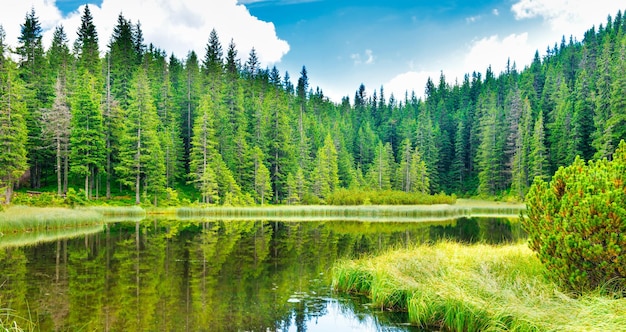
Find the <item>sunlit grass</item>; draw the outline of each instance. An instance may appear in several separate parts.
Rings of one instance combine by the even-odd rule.
[[[333,287],[339,291],[365,294],[371,297],[372,305],[381,308],[391,308],[408,311],[410,322],[424,328],[440,328],[458,331],[499,331],[504,330],[527,331],[559,330],[574,331],[622,331],[626,325],[626,299],[615,299],[597,292],[575,297],[560,291],[557,285],[544,278],[544,268],[526,244],[500,246],[478,245],[467,246],[448,242],[444,242],[432,246],[424,245],[410,249],[395,250],[377,257],[363,259],[356,261],[342,261],[336,264],[333,271]]]
[[[103,218],[101,214],[93,210],[83,209],[53,208],[23,207],[25,206],[13,206],[0,213],[0,233],[32,232],[37,231],[43,231],[52,229],[71,228],[101,223]]]
[[[465,201],[461,204],[409,205],[389,205],[332,206],[321,205],[317,206],[278,206],[256,207],[206,207],[202,208],[192,207],[178,209],[177,215],[182,218],[210,217],[215,218],[238,219],[266,219],[297,220],[301,219],[314,220],[359,220],[364,221],[368,220],[377,221],[437,221],[450,220],[461,217],[469,217],[482,216],[499,217],[518,216],[524,205],[478,203],[478,205],[472,205],[472,201]]]

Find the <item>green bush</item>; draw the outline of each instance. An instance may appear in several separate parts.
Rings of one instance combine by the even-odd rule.
[[[549,275],[575,291],[581,291],[609,286],[624,290],[626,286],[626,221],[626,144],[622,140],[611,161],[603,160],[586,164],[578,157],[571,166],[559,168],[549,184],[537,178],[530,189],[527,199],[527,218],[523,218],[523,225],[529,236],[529,246],[538,253],[540,260],[546,265]]]

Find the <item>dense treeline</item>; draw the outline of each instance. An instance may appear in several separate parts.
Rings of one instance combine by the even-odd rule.
[[[387,97],[382,86],[369,97],[361,84],[352,101],[347,96],[337,105],[328,99],[320,88],[309,88],[307,68],[303,67],[295,86],[287,72],[282,76],[276,67],[262,69],[254,48],[242,61],[232,39],[225,50],[215,30],[211,31],[203,57],[192,51],[182,60],[150,44],[144,43],[141,27],[120,15],[103,57],[98,51],[98,37],[89,8],[85,7],[75,44],[70,48],[65,30],[58,26],[49,49],[43,50],[41,27],[34,9],[26,15],[16,49],[10,51],[0,28],[0,131],[0,186],[6,189],[5,202],[9,202],[14,186],[26,186],[35,189],[56,186],[59,195],[73,187],[81,187],[88,199],[134,192],[136,202],[154,202],[182,193],[202,203],[232,204],[320,202],[340,188],[489,196],[506,195],[523,198],[534,177],[549,178],[559,166],[571,163],[578,154],[585,160],[611,156],[619,140],[626,137],[626,35],[626,20],[620,12],[604,24],[586,31],[582,42],[571,38],[549,48],[542,59],[537,51],[532,64],[520,71],[513,62],[498,76],[488,67],[484,76],[476,71],[453,85],[447,84],[443,72],[437,83],[429,78],[423,100],[414,94]]]

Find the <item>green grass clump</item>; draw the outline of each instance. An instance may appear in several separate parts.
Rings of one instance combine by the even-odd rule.
[[[13,206],[0,213],[0,233],[11,233],[41,231],[53,229],[71,228],[97,224],[102,223],[103,217],[100,213],[92,210],[80,209],[56,208],[44,208],[17,206]]]
[[[438,328],[457,331],[501,331],[505,330],[526,331],[560,330],[575,331],[626,331],[626,299],[613,298],[598,291],[577,296],[561,292],[556,284],[547,278],[545,269],[526,244],[509,245],[496,247],[482,244],[469,246],[448,242],[444,242],[431,246],[425,245],[413,248],[392,251],[380,256],[353,261],[343,261],[335,264],[333,271],[333,288],[339,291],[365,294],[371,297],[373,306],[408,311],[410,322],[423,328]]]
[[[325,200],[326,204],[331,205],[422,205],[445,204],[455,204],[456,198],[454,195],[450,196],[443,194],[437,194],[433,195],[417,192],[407,192],[392,190],[382,190],[378,191],[370,190],[362,190],[338,189],[328,196]]]

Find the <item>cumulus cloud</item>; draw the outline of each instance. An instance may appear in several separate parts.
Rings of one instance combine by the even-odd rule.
[[[586,0],[520,0],[512,5],[511,10],[517,20],[527,19],[540,17],[547,21],[553,30],[563,33],[572,34],[578,34],[583,32],[588,29],[593,25],[597,26],[601,23],[605,23],[608,14],[614,14],[623,7],[623,2],[612,0],[596,0],[592,1]]]
[[[461,75],[475,70],[483,72],[490,66],[496,75],[503,71],[506,67],[507,59],[510,59],[511,64],[515,63],[519,66],[527,63],[531,60],[536,49],[528,42],[528,33],[523,33],[519,34],[514,34],[501,38],[497,35],[483,38],[472,42],[467,53],[463,61],[463,66]]]
[[[272,23],[262,21],[251,15],[244,5],[238,4],[237,0],[213,0],[209,1],[199,0],[104,0],[100,6],[89,5],[98,33],[101,51],[106,50],[114,26],[120,13],[127,19],[141,24],[145,42],[153,44],[169,53],[173,52],[178,58],[184,58],[190,50],[196,51],[200,57],[204,56],[204,50],[211,30],[215,28],[225,49],[232,38],[239,52],[239,57],[245,60],[250,50],[254,47],[262,64],[269,65],[279,62],[289,50],[289,44],[277,36],[275,28]],[[55,26],[62,24],[70,40],[70,46],[75,39],[84,5],[74,12],[63,16],[57,8],[54,0],[6,0],[0,15],[0,22],[7,33],[7,41],[14,46],[20,33],[20,27],[27,12],[34,8],[44,30],[44,45],[48,46]]]

